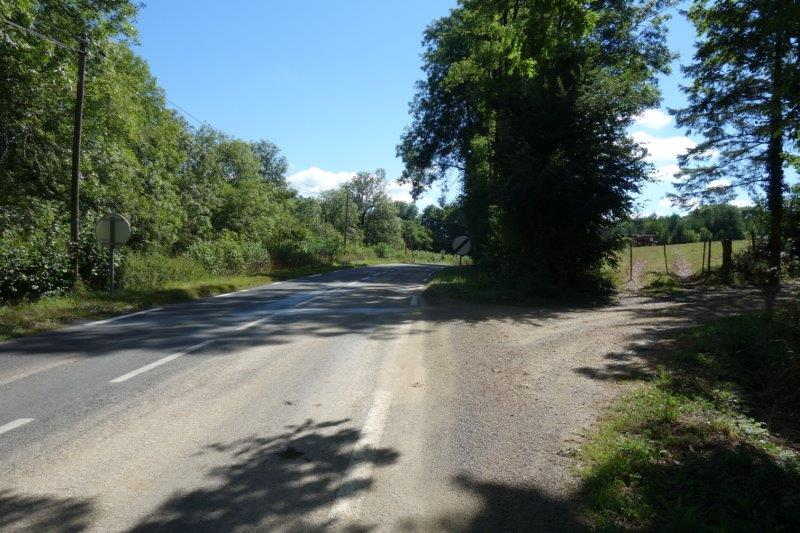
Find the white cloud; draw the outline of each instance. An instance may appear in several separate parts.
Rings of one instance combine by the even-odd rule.
[[[387,189],[388,194],[392,200],[396,200],[403,201],[408,203],[412,202],[411,193],[410,195],[411,186],[408,184],[400,184],[395,181],[389,181]]]
[[[681,171],[677,164],[670,164],[657,167],[655,171],[655,178],[660,181],[675,183],[681,181],[680,178],[676,178],[674,175]]]
[[[640,131],[636,131],[630,134],[634,140],[648,150],[648,160],[654,163],[673,163],[679,155],[696,146],[695,142],[685,136],[678,136],[658,137],[646,132]]]
[[[660,199],[658,203],[659,207],[665,208],[669,208],[673,207],[673,204],[671,199],[667,197],[663,197],[665,198]]]
[[[355,172],[344,171],[340,172],[327,171],[318,167],[312,166],[307,169],[297,172],[287,177],[287,182],[293,187],[302,195],[314,195],[326,190],[333,189],[351,179],[355,176]]]
[[[671,116],[659,109],[649,109],[636,116],[634,119],[635,124],[649,129],[661,129],[671,124],[672,120]]]
[[[724,178],[720,178],[707,183],[707,189],[710,189],[724,187],[728,187],[732,184],[731,180]]]
[[[287,176],[287,182],[302,195],[307,196],[312,196],[327,190],[333,189],[341,185],[351,179],[355,176],[355,172],[346,171],[336,172],[324,170],[318,167],[313,166],[303,170]],[[387,179],[387,194],[394,200],[401,200],[407,202],[411,202],[410,185],[398,184],[396,181]]]
[[[746,198],[740,197],[735,199],[730,202],[733,205],[737,207],[750,207],[756,204],[749,198]]]

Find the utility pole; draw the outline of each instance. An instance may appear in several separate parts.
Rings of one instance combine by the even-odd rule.
[[[84,34],[81,38],[78,53],[78,75],[74,116],[74,122],[72,152],[72,168],[70,206],[71,215],[70,228],[70,237],[71,257],[74,280],[78,281],[80,276],[79,272],[80,256],[79,236],[80,228],[80,205],[79,200],[80,178],[80,158],[83,108],[85,87],[85,72],[87,52],[87,41]]]
[[[345,218],[344,241],[344,248],[345,254],[347,251],[347,235],[349,227],[349,197],[350,195],[349,188],[345,186],[345,191],[346,195],[345,202]]]

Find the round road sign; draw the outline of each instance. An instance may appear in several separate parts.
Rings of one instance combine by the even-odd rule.
[[[129,223],[123,216],[116,214],[109,214],[98,221],[95,230],[95,235],[98,241],[105,245],[114,246],[121,245],[128,241],[131,233],[131,228]]]
[[[459,236],[454,239],[452,243],[452,248],[455,253],[462,256],[468,255],[471,250],[471,239],[467,236]]]

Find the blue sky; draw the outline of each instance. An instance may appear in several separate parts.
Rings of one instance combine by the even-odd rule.
[[[312,194],[343,182],[355,171],[384,167],[393,179],[403,170],[394,149],[408,120],[408,104],[414,93],[414,82],[420,78],[422,30],[435,18],[446,15],[456,0],[312,0],[289,2],[240,0],[218,1],[161,0],[152,2],[141,9],[137,22],[141,44],[137,50],[149,63],[169,99],[199,119],[237,137],[248,139],[268,138],[280,146],[290,162],[290,182],[303,194]],[[638,200],[640,214],[665,214],[674,210],[663,198],[672,188],[669,175],[676,163],[675,155],[692,144],[662,110],[645,113],[630,132],[648,147],[660,180],[647,185]],[[690,60],[695,32],[680,14],[671,21],[670,47],[680,55],[673,74],[661,79],[665,107],[680,107],[685,101],[678,87],[681,80],[678,62]],[[394,198],[409,199],[407,192],[393,181],[389,187]],[[440,191],[432,191],[418,202],[422,206],[435,202]]]

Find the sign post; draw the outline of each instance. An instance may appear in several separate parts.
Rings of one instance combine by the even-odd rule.
[[[98,241],[103,244],[109,246],[110,251],[109,258],[110,263],[109,267],[110,273],[110,277],[109,292],[113,293],[115,286],[115,248],[119,245],[124,244],[130,238],[131,230],[130,223],[122,216],[113,212],[99,220],[95,229],[95,235]]]
[[[455,238],[452,243],[452,248],[454,252],[459,256],[459,267],[462,263],[462,257],[469,254],[471,250],[471,240],[469,236],[463,235]]]

